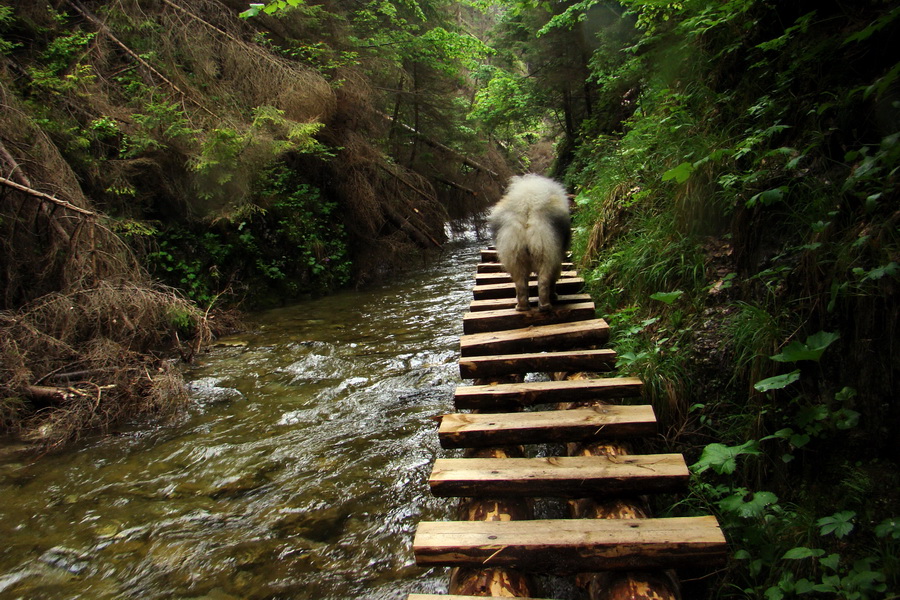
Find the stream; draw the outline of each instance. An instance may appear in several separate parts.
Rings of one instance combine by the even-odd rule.
[[[449,241],[443,253],[389,285],[361,291],[349,291],[253,315],[248,331],[221,340],[186,371],[194,402],[174,423],[147,428],[139,425],[80,442],[65,451],[31,461],[0,458],[0,598],[5,599],[339,599],[403,599],[409,592],[446,593],[447,569],[418,569],[411,554],[412,538],[418,521],[449,519],[456,502],[431,497],[426,481],[434,458],[439,452],[434,416],[452,411],[452,394],[458,382],[457,349],[481,243],[470,233]]]

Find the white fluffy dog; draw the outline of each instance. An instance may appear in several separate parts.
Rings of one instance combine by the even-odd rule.
[[[549,312],[556,297],[555,286],[561,272],[561,265],[571,237],[571,224],[568,201],[565,189],[556,181],[534,174],[513,177],[504,197],[493,208],[488,219],[500,261],[515,284],[517,303],[516,310],[529,311],[528,280],[532,272],[537,273],[539,310]]]

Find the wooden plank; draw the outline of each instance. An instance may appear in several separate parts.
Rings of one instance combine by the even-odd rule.
[[[648,405],[605,405],[575,409],[494,414],[486,413],[459,413],[443,415],[438,432],[442,448],[484,447],[513,445],[591,441],[600,438],[618,439],[632,437],[651,436],[657,432],[656,418],[652,406]]]
[[[556,351],[572,349],[587,349],[604,344],[609,338],[609,325],[602,319],[591,319],[582,321],[537,326],[511,330],[464,335],[460,337],[460,352],[463,357],[543,351]]]
[[[481,250],[480,254],[482,262],[499,262],[497,250],[493,247],[489,247],[489,248]],[[566,254],[566,257],[571,259],[571,254],[570,252]]]
[[[500,298],[480,300],[474,300],[470,303],[469,310],[475,312],[508,309],[513,309],[516,305],[516,300],[513,296],[509,298]],[[569,304],[587,302],[591,301],[590,295],[582,293],[576,294],[566,294],[560,295],[554,305],[554,309]],[[537,307],[538,298],[535,296],[529,298],[533,307]]]
[[[642,384],[641,379],[629,377],[619,378],[600,378],[584,380],[574,380],[467,386],[456,387],[454,402],[457,409],[492,409],[528,406],[545,403],[570,402],[640,396]]]
[[[499,260],[497,251],[494,249],[483,249],[480,254],[482,262],[498,262]]]
[[[477,285],[473,287],[473,298],[477,300],[497,298],[515,297],[515,285],[510,281],[509,283],[502,283],[486,285]],[[580,292],[584,284],[583,278],[579,277],[571,277],[567,278],[562,278],[557,281],[556,290],[558,294],[568,294]],[[537,286],[536,282],[530,282],[529,287],[530,292],[537,295]]]
[[[681,491],[686,488],[689,472],[681,454],[655,454],[651,455],[549,457],[531,458],[436,458],[428,483],[435,497],[547,497],[580,498]]]
[[[512,281],[508,274],[504,272],[492,273],[475,274],[475,286],[489,285],[503,283],[511,283]],[[568,271],[563,271],[560,276],[560,279],[570,279],[578,276],[577,272],[573,270]],[[536,282],[538,277],[534,274],[531,274],[529,278],[529,282]]]
[[[593,319],[596,315],[594,302],[580,302],[557,306],[552,311],[518,311],[513,308],[465,313],[463,320],[463,330],[465,334],[470,334],[521,328],[530,326],[568,322]]]
[[[485,262],[476,264],[476,273],[494,273],[505,272],[501,263],[497,262]],[[574,263],[570,262],[561,263],[562,270],[574,270]]]
[[[413,544],[416,563],[421,566],[510,567],[535,571],[563,573],[691,567],[705,568],[725,563],[728,546],[714,516],[656,519],[578,519],[470,522],[466,521],[422,522],[418,525]]]
[[[459,361],[460,376],[464,379],[472,379],[524,373],[544,373],[560,371],[574,372],[578,371],[605,372],[615,368],[616,352],[610,349],[591,349],[583,350],[468,357],[461,357]]]
[[[483,600],[485,596],[479,596],[435,594],[409,594],[406,600]],[[508,596],[505,600],[550,600],[548,599],[543,599],[517,596],[515,597]]]

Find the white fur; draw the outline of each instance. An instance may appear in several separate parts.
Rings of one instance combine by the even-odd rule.
[[[569,239],[569,207],[565,189],[557,182],[535,174],[517,177],[513,177],[505,195],[493,208],[488,218],[500,261],[516,285],[517,310],[528,310],[528,278],[533,271],[538,276],[539,306],[541,310],[549,310]]]

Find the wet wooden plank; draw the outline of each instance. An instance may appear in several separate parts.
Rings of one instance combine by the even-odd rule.
[[[572,372],[582,371],[605,372],[615,368],[616,352],[610,349],[590,349],[588,350],[571,350],[554,352],[528,353],[488,356],[461,357],[459,361],[460,376],[464,379],[473,379],[525,373],[544,373],[561,371]]]
[[[650,519],[576,519],[472,522],[468,521],[421,522],[416,531],[413,546],[416,562],[419,566],[512,567],[539,572],[574,573],[613,570],[662,569],[685,567],[707,568],[725,563],[728,546],[714,516],[691,517]]]
[[[640,379],[631,377],[616,377],[581,380],[537,382],[468,386],[457,386],[454,399],[455,405],[458,409],[494,409],[529,406],[546,403],[569,402],[641,396],[642,383]]]
[[[609,338],[609,326],[604,319],[590,319],[576,322],[544,325],[502,331],[464,335],[460,337],[460,352],[463,357],[544,351],[560,351],[574,349],[590,349],[604,344]]]
[[[560,305],[549,311],[518,311],[513,308],[473,312],[466,313],[463,318],[463,329],[465,334],[471,334],[521,328],[537,325],[551,324],[593,319],[596,315],[594,302],[580,302]]]
[[[513,309],[516,305],[516,300],[513,296],[508,298],[500,298],[480,300],[474,300],[470,303],[469,310],[475,312],[509,309]],[[588,302],[592,301],[590,294],[580,293],[575,294],[564,294],[560,295],[554,305],[555,308],[570,304]],[[532,307],[536,309],[538,301],[537,296],[531,296],[530,300]],[[534,310],[528,312],[535,312]]]
[[[497,250],[488,248],[490,249],[483,249],[480,254],[482,262],[498,262],[499,260]]]
[[[480,273],[475,275],[475,285],[478,286],[505,283],[511,283],[512,281],[508,274],[504,272],[498,273]],[[560,276],[560,279],[570,279],[578,276],[577,271],[571,270],[569,271],[563,271]],[[537,278],[535,274],[531,274],[529,280],[532,282],[536,282]]]
[[[689,471],[681,454],[655,454],[651,455],[549,457],[533,458],[436,458],[428,483],[435,497],[547,497],[580,498],[682,491],[687,487]]]
[[[576,409],[506,413],[455,413],[442,416],[439,430],[439,438],[442,448],[484,447],[529,444],[579,442],[603,438],[616,439],[654,435],[658,429],[652,405],[603,405]]]
[[[497,262],[485,262],[476,264],[476,273],[494,273],[505,272],[501,263]],[[563,271],[570,270],[574,270],[574,263],[570,262],[563,262],[561,265]]]
[[[406,600],[483,600],[485,596],[480,596],[433,594],[409,594]],[[505,600],[551,600],[549,599],[541,599],[537,598],[516,596],[517,597],[508,596]]]
[[[497,298],[515,297],[515,285],[510,281],[509,283],[502,283],[486,285],[477,285],[473,287],[473,298],[477,300]],[[580,292],[584,284],[583,278],[579,277],[571,277],[567,278],[562,278],[557,281],[556,290],[558,294],[570,294]],[[537,295],[537,282],[530,282],[529,289],[531,294]]]

